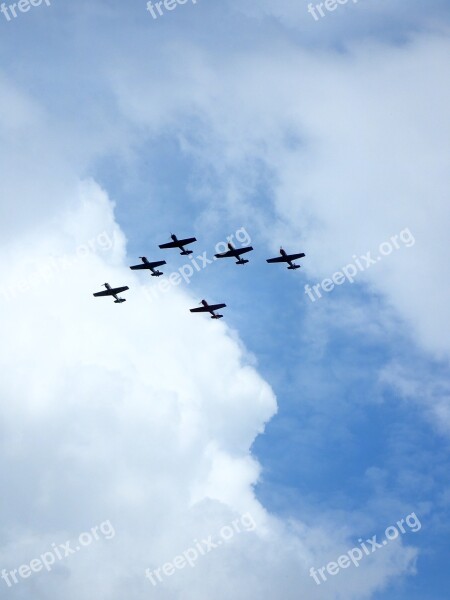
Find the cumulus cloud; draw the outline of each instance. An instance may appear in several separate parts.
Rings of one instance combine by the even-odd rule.
[[[48,264],[48,255],[65,258],[64,268],[47,275],[47,280],[2,297],[0,306],[9,319],[2,319],[0,361],[3,373],[1,426],[3,457],[1,473],[4,508],[2,516],[0,557],[2,568],[13,570],[96,525],[110,519],[116,534],[111,540],[102,540],[59,562],[51,570],[34,574],[5,590],[13,598],[23,598],[32,591],[46,598],[86,598],[93,594],[113,599],[123,597],[140,598],[148,592],[159,598],[207,597],[214,590],[217,597],[249,598],[268,590],[268,597],[278,598],[282,579],[292,581],[287,597],[297,597],[299,589],[310,589],[310,598],[330,597],[330,591],[315,588],[307,574],[311,559],[317,563],[324,548],[330,553],[345,545],[348,532],[317,543],[318,530],[297,531],[271,517],[256,499],[253,489],[261,469],[248,450],[277,408],[273,392],[247,360],[244,348],[231,337],[225,324],[190,318],[188,310],[195,298],[178,288],[159,301],[148,302],[148,281],[131,273],[126,266],[126,240],[114,219],[112,203],[93,180],[74,190],[79,205],[30,234],[24,232],[15,242],[13,252],[5,246],[9,271],[23,277],[31,270],[30,247],[35,265]],[[162,566],[203,536],[215,535],[224,526],[248,512],[258,525],[255,531],[243,532],[191,570],[181,571],[155,589],[144,576],[144,569]],[[389,553],[370,563],[373,580],[365,589],[368,595],[394,573],[406,572],[414,558],[413,550],[395,551],[396,568],[386,569]],[[114,284],[130,283],[126,304],[118,306],[106,299],[94,299],[91,294],[104,279]],[[341,579],[349,597],[360,597],[359,572]]]
[[[361,532],[349,514],[344,529],[324,519],[316,525],[276,520],[257,499],[253,490],[262,470],[249,448],[276,411],[275,395],[226,324],[191,318],[187,310],[199,300],[180,288],[149,303],[149,281],[128,271],[125,236],[115,219],[113,202],[94,180],[78,184],[80,174],[118,141],[127,148],[137,128],[144,138],[175,129],[183,151],[215,176],[204,218],[225,205],[229,212],[259,225],[262,239],[274,250],[282,239],[307,251],[309,277],[328,276],[357,253],[366,252],[408,226],[416,238],[415,246],[387,258],[360,278],[409,322],[419,345],[441,357],[449,350],[436,316],[444,320],[448,310],[448,286],[431,295],[444,261],[440,250],[445,232],[447,175],[442,151],[449,138],[441,119],[450,91],[440,67],[448,53],[448,42],[438,38],[418,38],[405,48],[353,46],[346,54],[313,53],[290,45],[263,53],[247,51],[226,59],[182,43],[163,46],[149,71],[139,53],[122,61],[102,84],[115,95],[120,123],[96,123],[97,104],[69,145],[66,134],[75,130],[53,119],[5,79],[0,85],[15,107],[11,118],[0,121],[2,139],[9,146],[2,192],[10,201],[2,221],[4,232],[0,257],[4,274],[0,296],[2,345],[0,350],[2,409],[0,425],[4,458],[1,471],[4,506],[0,536],[1,565],[10,570],[109,518],[117,531],[114,539],[85,549],[73,558],[6,591],[14,598],[29,597],[30,591],[41,598],[138,598],[151,593],[158,598],[279,598],[281,588],[285,598],[368,598],[396,575],[414,572],[416,550],[396,544],[318,588],[307,574],[310,566],[320,567],[349,549]],[[192,568],[181,571],[153,590],[143,570],[161,566],[203,536],[212,535],[245,511],[253,514],[258,529],[236,537]],[[130,285],[126,303],[119,306],[91,295],[104,282]],[[252,200],[262,177],[271,203],[255,212]],[[182,52],[185,62],[171,60],[173,47]],[[23,160],[30,166],[24,177]]]

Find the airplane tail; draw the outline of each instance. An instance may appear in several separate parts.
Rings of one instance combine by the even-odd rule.
[[[302,266],[300,265],[290,265],[292,266],[288,266],[288,269],[293,270],[298,269]]]
[[[223,315],[219,314],[217,314],[210,317],[213,319],[218,319],[223,318]]]
[[[183,250],[180,254],[184,256],[186,256],[194,253],[193,252],[192,250]]]
[[[122,299],[118,299],[114,300],[114,303],[122,303],[126,301],[126,299],[124,298],[120,298]]]
[[[245,264],[249,262],[249,260],[245,259],[239,259],[236,264],[244,265]]]

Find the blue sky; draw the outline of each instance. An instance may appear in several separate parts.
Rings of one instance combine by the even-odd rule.
[[[448,595],[447,569],[450,492],[448,461],[450,424],[448,320],[450,293],[446,255],[448,212],[449,1],[364,0],[344,5],[315,22],[303,0],[236,0],[188,2],[154,20],[142,1],[50,2],[8,21],[0,14],[2,113],[2,247],[3,281],[18,281],[22,274],[107,232],[114,243],[107,251],[98,248],[68,273],[58,272],[44,287],[4,305],[2,367],[5,373],[1,426],[5,465],[0,476],[7,492],[0,532],[0,568],[13,569],[39,555],[50,545],[109,517],[117,525],[114,541],[46,574],[4,588],[5,597],[88,598],[93,591],[110,600],[126,593],[133,600],[153,591],[155,598],[203,598],[218,588],[222,597],[319,598],[444,600]],[[196,251],[212,256],[216,244],[244,227],[255,249],[244,268],[219,260],[149,303],[150,278],[131,276],[127,267],[143,255],[154,261],[163,255],[157,246],[173,233],[197,236]],[[143,576],[144,564],[161,565],[196,539],[248,510],[258,522],[256,532],[190,572],[152,589]],[[308,570],[326,563],[413,512],[421,519],[421,529],[320,586],[314,586]],[[312,303],[304,291],[362,256],[406,229],[415,239]],[[90,295],[106,278],[131,285],[126,305],[92,304]],[[186,310],[203,298],[228,304],[222,323],[193,319]],[[264,262],[280,248],[307,254],[297,272]],[[175,252],[165,254],[168,274],[187,262]],[[40,437],[47,426],[55,445]]]
[[[349,309],[362,310],[369,321],[384,310],[384,299],[355,284],[321,300],[322,306],[311,304],[302,288],[306,281],[314,282],[298,273],[269,267],[263,259],[271,254],[255,229],[248,228],[256,247],[256,256],[244,270],[218,264],[195,276],[192,284],[199,297],[209,288],[223,295],[212,298],[230,303],[232,326],[236,327],[247,348],[254,354],[260,371],[277,393],[279,412],[267,426],[265,433],[254,441],[253,450],[264,470],[256,494],[269,510],[286,517],[307,515],[312,522],[325,512],[332,515],[343,512],[368,513],[375,526],[360,533],[369,535],[396,519],[402,511],[423,510],[423,521],[431,523],[412,542],[421,549],[417,575],[401,582],[395,581],[373,598],[432,598],[438,600],[446,598],[448,584],[447,571],[449,508],[441,504],[442,491],[448,488],[448,439],[435,431],[432,423],[426,421],[420,407],[404,402],[399,394],[380,382],[380,371],[397,359],[413,371],[418,370],[423,381],[448,377],[447,365],[424,355],[411,345],[410,332],[399,316],[394,332],[387,325],[379,336],[362,336],[339,322],[339,304],[345,300]],[[152,186],[156,185],[162,215],[169,203],[182,232],[190,233],[190,216],[195,213],[184,196],[191,183],[189,166],[171,142],[163,139],[157,146],[162,155],[150,159]],[[130,239],[129,250],[150,246],[146,233],[155,223],[142,223],[148,206],[144,199],[137,203],[135,224],[127,202],[121,220]],[[311,350],[311,332],[304,332],[308,318],[316,308],[326,312],[334,302],[338,305],[334,318],[321,325],[317,332],[322,352]],[[219,223],[223,235],[233,233],[242,223],[225,219]],[[258,207],[264,202],[264,189],[258,189],[253,200]],[[156,225],[158,233],[170,228],[170,222]],[[379,472],[381,486],[369,476],[372,471]],[[184,263],[172,258],[170,271]],[[299,237],[298,246],[291,251],[307,250]],[[145,194],[140,185],[146,173],[140,173],[138,188]],[[165,162],[170,162],[170,171],[165,173]],[[173,169],[180,175],[172,182]],[[194,226],[196,236],[203,233]],[[120,197],[124,194],[119,181]],[[210,235],[201,236],[213,242]]]

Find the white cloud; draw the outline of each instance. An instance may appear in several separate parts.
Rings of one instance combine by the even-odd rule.
[[[190,318],[188,308],[199,300],[178,289],[149,304],[143,276],[134,276],[126,266],[126,239],[115,221],[111,202],[93,181],[78,188],[75,182],[87,163],[124,133],[125,143],[131,136],[123,123],[111,125],[112,133],[105,139],[103,126],[84,138],[84,130],[67,150],[67,129],[56,135],[60,123],[50,121],[24,95],[1,84],[15,101],[16,115],[2,123],[2,137],[9,146],[2,192],[11,201],[5,212],[2,257],[8,282],[16,282],[50,258],[69,257],[70,263],[53,269],[47,279],[15,291],[13,299],[0,295],[2,345],[0,349],[3,451],[2,482],[4,506],[0,566],[15,568],[46,550],[51,542],[63,542],[105,519],[113,521],[118,536],[108,544],[90,548],[48,575],[37,575],[10,591],[11,597],[28,597],[30,592],[47,599],[100,597],[141,599],[146,592],[158,598],[279,598],[281,588],[285,598],[367,598],[395,575],[411,572],[415,550],[393,546],[319,589],[308,576],[309,566],[320,566],[342,553],[359,533],[349,514],[346,529],[329,533],[329,523],[312,527],[275,520],[256,499],[253,489],[261,469],[248,450],[276,409],[274,395],[225,324]],[[445,233],[447,174],[442,151],[449,139],[441,118],[448,104],[448,86],[443,84],[448,42],[423,38],[403,49],[355,47],[348,55],[315,54],[294,48],[209,61],[201,50],[186,49],[185,62],[172,62],[168,72],[158,63],[156,80],[145,79],[139,57],[115,73],[114,84],[125,118],[152,133],[178,124],[184,149],[223,178],[231,210],[268,226],[266,238],[275,247],[281,239],[305,246],[308,274],[321,278],[407,226],[414,232],[417,246],[382,262],[382,269],[367,271],[367,282],[410,321],[419,343],[438,355],[449,351],[440,326],[448,312],[448,289],[439,277],[446,265],[441,249]],[[143,576],[143,568],[161,566],[202,535],[212,534],[238,514],[249,509],[258,521],[258,531],[211,555],[194,570],[182,572],[155,591]],[[270,193],[277,218],[273,224],[264,207],[257,215],[249,199],[260,176],[260,160],[273,175]],[[125,305],[90,296],[102,282],[131,283]],[[82,259],[76,250],[105,233],[115,242],[111,249],[98,245]],[[440,293],[429,294],[440,281]],[[40,148],[50,149],[45,157],[39,155]]]
[[[179,127],[186,149],[220,176],[225,194],[211,189],[208,210],[213,211],[227,199],[229,211],[267,226],[267,237],[275,251],[280,241],[307,251],[306,269],[312,277],[326,277],[369,249],[376,256],[378,245],[408,227],[416,240],[415,246],[395,252],[359,277],[384,296],[410,325],[412,333],[423,348],[438,357],[449,356],[448,337],[442,324],[449,320],[450,286],[444,276],[447,260],[443,250],[447,237],[448,208],[447,193],[449,182],[447,163],[449,132],[447,114],[450,97],[448,74],[444,67],[449,48],[448,39],[437,37],[418,37],[406,46],[356,45],[343,55],[291,48],[254,55],[247,53],[226,61],[215,59],[214,64],[196,53],[191,54],[193,68],[188,74],[175,66],[165,85],[171,104],[165,106],[165,121],[183,114]],[[156,123],[160,112],[147,103],[154,84],[121,74],[117,88],[123,109],[131,120],[146,124]],[[272,175],[266,181],[278,219],[275,223],[263,204],[255,215],[253,194],[261,182],[261,160]],[[185,82],[178,96],[169,94],[180,77]],[[196,115],[195,130],[186,125],[186,118]]]
[[[31,246],[34,261],[47,260],[48,252],[70,258],[70,266],[56,273],[49,281],[1,302],[1,310],[9,318],[2,320],[0,358],[2,372],[1,395],[4,400],[1,421],[3,456],[1,473],[4,505],[0,555],[0,567],[12,570],[82,532],[110,518],[116,532],[115,539],[97,543],[56,564],[51,573],[38,573],[7,590],[12,599],[32,592],[48,599],[64,596],[70,600],[102,595],[110,600],[126,596],[137,599],[148,593],[158,598],[208,597],[214,589],[216,598],[253,598],[265,592],[267,598],[278,598],[282,582],[291,581],[285,596],[293,599],[305,588],[311,598],[328,598],[344,588],[349,599],[367,597],[392,575],[406,572],[416,553],[405,548],[368,562],[369,585],[356,570],[328,588],[315,588],[307,569],[320,561],[323,553],[334,554],[346,548],[348,531],[317,543],[315,532],[304,527],[302,534],[270,517],[254,496],[253,488],[261,470],[248,448],[277,408],[272,390],[248,363],[242,346],[232,339],[225,324],[191,318],[188,309],[195,300],[179,288],[150,305],[144,290],[149,281],[128,271],[125,258],[125,239],[114,219],[111,202],[95,182],[87,182],[78,189],[78,212],[72,209],[49,223],[16,239],[14,253],[7,249],[9,270],[21,274]],[[255,533],[244,533],[206,558],[193,570],[180,571],[155,589],[144,577],[144,569],[161,567],[202,536],[214,535],[237,516],[249,510],[259,526]],[[105,279],[114,284],[130,283],[126,304],[118,305],[91,295]],[[79,244],[106,230],[116,245],[81,258],[75,254]]]
[[[256,3],[251,0],[230,0],[230,4],[236,12],[241,12],[247,16],[261,20],[269,18],[274,20],[288,30],[298,33],[298,42],[322,45],[332,45],[338,43],[345,43],[350,40],[373,37],[375,35],[398,42],[407,40],[412,32],[446,30],[442,18],[447,6],[439,0],[432,0],[425,5],[419,0],[415,0],[391,2],[390,0],[350,0],[337,3],[331,11],[322,6],[323,16],[315,8],[316,20],[308,11],[308,6],[317,7],[321,2],[305,0],[280,0],[276,2],[269,0],[262,0]]]

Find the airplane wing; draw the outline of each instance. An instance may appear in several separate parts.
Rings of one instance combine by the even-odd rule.
[[[123,292],[129,289],[129,287],[125,286],[121,287],[112,289],[108,289],[97,293],[92,294],[96,297],[107,296],[109,296]]]
[[[188,245],[193,243],[197,241],[195,237],[191,237],[193,238],[187,238],[182,240],[178,240],[178,244],[183,245]]]
[[[305,255],[304,253],[298,253],[296,254],[289,255],[285,258],[292,261],[293,260],[300,259],[306,256]]]
[[[215,255],[216,258],[235,257],[236,257],[253,250],[253,247],[248,247],[246,248],[245,248],[230,250],[226,252],[218,254]]]
[[[243,254],[248,252],[253,251],[253,247],[248,247],[239,249],[235,249],[234,254],[238,256],[242,255]]]
[[[124,287],[120,287],[109,290],[108,291],[113,294],[118,294],[123,292],[129,290],[129,287],[127,286],[122,286]]]
[[[149,266],[153,268],[156,268],[164,265],[167,264],[165,260],[161,260],[163,261],[157,261],[149,263]]]
[[[93,296],[96,297],[109,296],[113,294],[113,291],[111,290],[106,290],[96,293],[94,293]]]
[[[279,263],[291,261],[297,259],[303,258],[306,255],[303,253],[298,253],[300,254],[296,254],[284,256],[275,257],[277,258],[267,259],[268,264],[269,263]]]
[[[181,240],[177,240],[177,242],[174,242],[174,241],[159,245],[160,250],[161,249],[174,248],[178,248],[181,246],[187,245],[197,241],[195,237],[193,238],[189,238]]]
[[[166,264],[166,261],[155,261],[157,262],[145,263],[144,263],[130,267],[131,270],[138,270],[154,268],[161,266]]]
[[[235,257],[236,256],[235,252],[227,251],[227,252],[216,254],[215,255],[216,258]]]
[[[190,312],[196,313],[209,312],[221,309],[226,307],[226,304],[221,303],[223,304],[210,305],[207,307],[204,306],[192,309],[190,309]]]
[[[288,257],[280,256],[279,257],[268,259],[267,258],[267,263],[279,263],[286,262],[289,260]]]
[[[216,311],[226,307],[226,304],[222,303],[221,304],[211,305],[209,305],[208,309],[208,313],[210,311]]]

